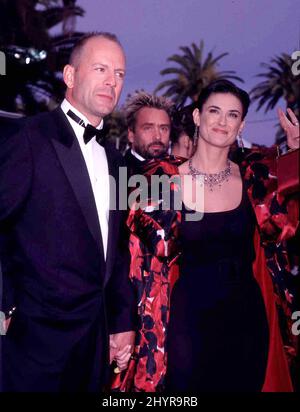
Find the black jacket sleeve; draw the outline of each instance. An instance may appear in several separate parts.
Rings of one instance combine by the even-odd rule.
[[[29,192],[32,174],[32,159],[26,128],[13,135],[7,134],[0,135],[0,224],[11,218],[19,211]]]
[[[128,248],[128,235],[124,224],[122,229],[120,238],[119,245],[113,272],[107,285],[106,296],[108,319],[109,334],[134,330],[135,330],[137,318],[137,302],[133,286],[129,278],[129,272],[130,256]]]
[[[117,250],[112,272],[106,288],[106,299],[109,333],[127,332],[125,331],[135,330],[136,326],[137,312],[137,301],[132,283],[129,278],[130,253],[129,250],[129,231],[125,221],[129,212],[118,210],[120,226],[118,236],[116,239],[117,245]],[[118,151],[114,153],[114,161],[117,167],[125,167],[125,163],[123,158]]]

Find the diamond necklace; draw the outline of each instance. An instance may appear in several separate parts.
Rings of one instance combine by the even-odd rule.
[[[220,171],[221,172],[211,174],[209,173],[205,173],[198,170],[192,166],[192,159],[190,158],[188,162],[189,172],[190,176],[191,174],[194,180],[198,175],[203,176],[203,180],[205,185],[208,185],[210,191],[213,191],[214,186],[219,185],[220,188],[221,186],[224,181],[228,181],[228,179],[231,174],[231,164],[227,158],[227,165],[225,169]]]

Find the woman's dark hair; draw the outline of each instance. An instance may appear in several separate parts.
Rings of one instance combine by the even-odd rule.
[[[172,121],[172,128],[170,137],[173,144],[177,143],[181,134],[184,133],[192,140],[194,135],[195,129],[195,125],[193,119],[193,111],[196,107],[194,103],[191,104],[180,109],[175,110],[173,114]]]
[[[197,107],[201,113],[204,103],[207,101],[211,94],[220,93],[225,93],[231,94],[238,98],[241,103],[243,108],[242,119],[243,120],[247,114],[250,102],[250,99],[248,93],[235,85],[231,82],[227,80],[215,80],[202,90],[198,98]]]

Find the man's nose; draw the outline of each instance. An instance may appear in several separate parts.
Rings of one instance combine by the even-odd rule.
[[[115,87],[116,85],[116,78],[115,73],[111,72],[107,72],[107,75],[105,81],[106,84],[112,87]]]
[[[159,127],[156,127],[155,129],[154,140],[161,141],[162,135],[161,136],[161,131]]]

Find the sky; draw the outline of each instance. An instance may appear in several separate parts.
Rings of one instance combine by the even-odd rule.
[[[283,52],[290,54],[296,50],[300,50],[300,0],[77,0],[77,4],[85,10],[85,16],[77,18],[76,31],[110,31],[117,35],[124,47],[127,58],[127,72],[120,104],[124,103],[127,94],[139,89],[144,89],[149,92],[153,92],[156,86],[162,81],[173,76],[160,76],[159,71],[169,66],[166,59],[174,53],[179,53],[179,46],[189,46],[193,42],[199,44],[202,38],[204,42],[204,53],[213,50],[215,56],[225,52],[230,54],[221,60],[218,69],[223,70],[234,70],[246,83],[236,83],[248,91],[261,80],[254,76],[264,71],[260,66],[261,62],[269,63],[272,58]],[[256,112],[256,102],[250,108],[243,136],[249,141],[269,145],[273,143],[276,130],[277,115],[275,110],[264,113],[264,109]],[[280,106],[285,107],[282,100]]]

